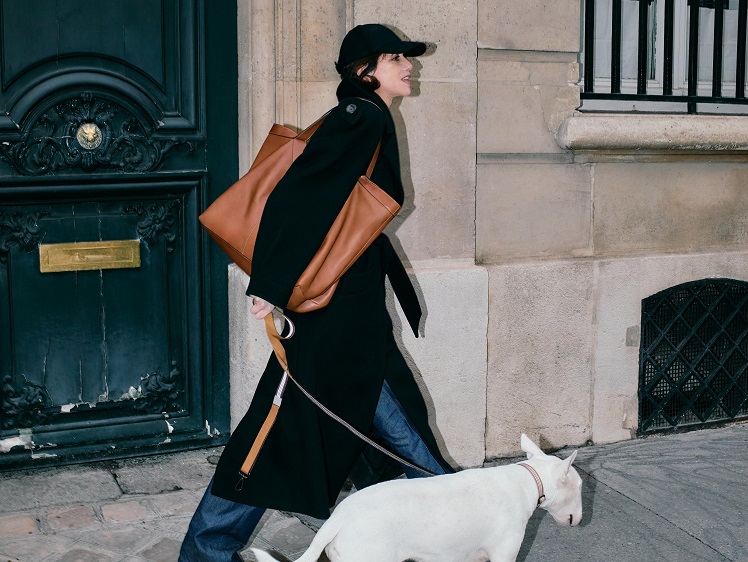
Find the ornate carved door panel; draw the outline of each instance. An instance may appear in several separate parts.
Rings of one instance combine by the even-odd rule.
[[[227,395],[228,381],[226,287],[226,260],[203,234],[196,219],[205,205],[235,179],[237,167],[236,92],[236,2],[196,0],[59,0],[0,0],[0,380],[0,468],[138,454],[222,443],[229,430]]]

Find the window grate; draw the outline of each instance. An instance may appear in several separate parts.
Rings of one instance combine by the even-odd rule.
[[[684,428],[748,417],[748,283],[726,279],[709,279],[684,284],[665,290],[642,301],[642,325],[640,355],[639,394],[639,434],[650,433],[676,428]]]
[[[656,102],[672,104],[685,104],[688,113],[698,113],[703,107],[712,109],[724,106],[746,111],[738,106],[748,105],[745,89],[746,75],[746,43],[748,23],[748,0],[652,0],[584,0],[584,28],[583,83],[582,100],[609,100],[613,102]],[[627,47],[633,49],[636,40],[636,93],[622,89],[622,51]],[[595,69],[598,63],[596,49],[596,11],[601,11],[600,16],[610,28],[610,41],[603,50],[610,55],[609,68],[606,60],[603,64],[604,69]],[[629,5],[638,3],[636,38],[623,39],[624,1]],[[674,85],[676,51],[686,53],[684,62],[685,82],[680,86]],[[713,21],[710,31],[712,39],[709,45],[704,45],[703,29],[700,22],[707,10]],[[656,90],[650,86],[656,51],[660,51],[657,65],[662,68]],[[725,13],[736,14],[736,28],[726,35]],[[700,46],[711,48],[711,61],[699,59]],[[735,67],[725,74],[725,57],[728,52]],[[663,39],[661,43],[652,37],[652,30],[661,27]],[[685,36],[686,50],[678,49],[680,36]],[[708,69],[711,65],[711,78],[706,80],[700,71]],[[605,87],[595,82],[600,76],[605,76]],[[729,93],[722,88],[727,80],[730,84]],[[658,1],[664,3],[662,12],[657,11]],[[686,17],[678,17],[676,13],[685,13]]]

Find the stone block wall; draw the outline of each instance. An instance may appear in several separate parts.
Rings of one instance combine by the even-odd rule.
[[[565,1],[549,4],[479,0],[476,261],[489,271],[489,305],[486,454],[488,458],[516,452],[515,433],[525,431],[549,447],[634,438],[638,422],[638,370],[641,300],[682,282],[711,277],[745,278],[741,265],[746,247],[745,141],[741,117],[595,115],[579,113],[580,1]]]
[[[377,21],[389,25],[408,38],[432,42],[428,53],[415,61],[416,94],[392,106],[401,145],[407,204],[387,231],[415,277],[426,313],[422,339],[413,339],[396,319],[396,333],[430,404],[433,422],[449,456],[463,467],[519,452],[519,433],[524,431],[548,448],[629,439],[635,435],[638,419],[638,337],[642,298],[679,283],[709,277],[745,278],[748,255],[747,130],[741,117],[615,115],[580,114],[580,75],[581,1],[440,0],[405,3],[384,0],[246,0],[239,9],[241,171],[246,170],[272,122],[304,127],[332,105],[338,78],[333,66],[341,38],[355,24]],[[243,415],[269,351],[260,325],[247,319],[244,276],[234,268],[230,269],[233,424]]]
[[[580,2],[567,0],[552,3],[479,0],[478,74],[476,260],[489,272],[489,305],[486,457],[491,458],[516,453],[518,433],[525,432],[549,447],[583,443],[592,438],[593,405],[594,301],[590,282],[594,276],[594,264],[585,258],[593,255],[593,206],[591,165],[579,162],[556,142],[556,131],[579,105],[579,38]]]

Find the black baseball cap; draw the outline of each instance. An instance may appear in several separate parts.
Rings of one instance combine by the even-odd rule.
[[[420,56],[426,51],[426,43],[406,41],[399,38],[393,31],[381,24],[365,24],[356,26],[347,33],[342,42],[336,68],[339,72],[348,65],[369,55],[385,53],[392,54],[402,53],[406,56]]]

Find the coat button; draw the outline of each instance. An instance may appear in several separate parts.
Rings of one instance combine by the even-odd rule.
[[[357,107],[355,104],[349,104],[346,108],[346,112],[350,114],[352,114],[356,111]]]

